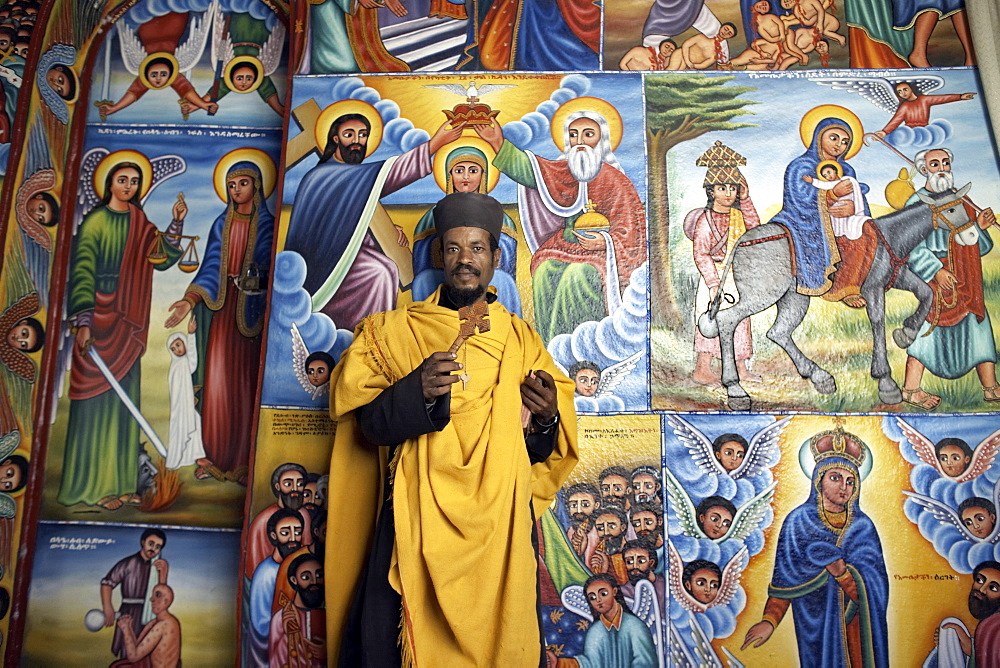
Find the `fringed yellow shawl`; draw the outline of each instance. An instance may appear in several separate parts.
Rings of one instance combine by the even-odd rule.
[[[540,659],[540,642],[536,604],[537,563],[530,537],[534,521],[531,504],[538,515],[546,509],[577,461],[573,383],[557,370],[537,333],[496,301],[489,308],[492,330],[470,338],[458,355],[470,377],[467,390],[459,383],[452,385],[451,422],[442,430],[405,442],[397,450],[394,470],[395,552],[389,582],[403,596],[403,659],[418,666],[533,665]],[[356,516],[341,516],[328,532],[326,603],[330,665],[336,665],[350,600],[367,559],[377,514],[387,455],[364,442],[354,418],[354,410],[374,400],[382,391],[408,374],[434,352],[448,350],[460,327],[457,312],[438,306],[437,292],[425,301],[367,318],[359,324],[355,339],[331,377],[331,412],[338,425],[329,474],[343,485],[329,490],[328,508],[358,508]],[[544,463],[530,465],[522,432],[520,385],[530,370],[544,369],[556,377],[560,418],[558,439],[552,455]]]

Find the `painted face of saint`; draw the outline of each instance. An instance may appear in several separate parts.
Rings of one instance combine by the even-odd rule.
[[[616,606],[615,597],[618,591],[618,587],[613,587],[607,582],[603,580],[599,580],[590,584],[586,589],[585,594],[590,604],[598,613],[607,617],[615,610]]]
[[[463,161],[454,164],[451,168],[452,183],[456,192],[477,192],[481,184],[483,176],[482,168],[474,162]]]
[[[739,187],[735,184],[715,184],[713,187],[714,206],[728,209],[735,203]]]
[[[141,542],[140,555],[147,561],[148,561],[159,555],[165,542],[160,538],[153,535],[145,537],[147,538]]]
[[[298,549],[301,545],[302,537],[302,522],[299,518],[289,517],[278,521],[271,535],[272,540],[276,541],[279,551],[283,557]]]
[[[596,149],[600,141],[601,133],[599,124],[594,120],[587,118],[580,118],[570,123],[569,128],[569,136],[570,146],[586,145]]]
[[[111,193],[111,199],[123,205],[129,202],[139,189],[141,176],[138,170],[130,167],[126,167],[116,171],[111,181],[110,189]]]
[[[821,132],[820,139],[820,151],[824,159],[834,159],[846,153],[851,144],[851,135],[844,129],[837,127],[831,127]]]
[[[593,514],[596,506],[596,501],[589,493],[576,493],[570,496],[567,503],[567,507],[571,520],[578,523],[582,521]]]
[[[161,88],[165,86],[170,77],[170,68],[164,64],[155,64],[147,69],[147,79],[154,88]]]
[[[685,581],[683,585],[698,602],[705,604],[711,603],[717,597],[720,584],[720,578],[710,568],[696,570],[691,576],[690,580]]]
[[[349,164],[359,164],[365,156],[369,133],[364,123],[358,120],[349,120],[339,126],[335,138],[339,146],[338,151],[342,160]]]
[[[728,25],[724,25],[720,30],[720,35],[722,38],[727,40],[735,37],[736,31],[732,26]]]
[[[9,37],[5,35],[0,36],[0,50],[5,51],[11,47],[12,43]]]
[[[980,594],[982,598],[992,601],[1000,600],[1000,571],[992,568],[983,568],[973,576],[973,582],[972,591]]]
[[[984,508],[974,506],[965,509],[962,513],[961,520],[968,530],[975,536],[981,538],[986,538],[991,534],[995,526],[996,520],[996,516],[990,513]]]
[[[232,82],[237,91],[246,91],[250,89],[256,80],[257,76],[256,71],[253,67],[247,66],[241,66],[234,69],[231,75]]]
[[[26,59],[28,55],[29,45],[26,43],[20,43],[15,46],[14,51],[15,54],[25,59]]]
[[[181,337],[172,341],[169,347],[171,351],[175,356],[180,357],[185,356],[187,352],[185,342]]]
[[[0,466],[0,490],[8,492],[18,489],[22,482],[22,475],[21,468],[7,459]]]
[[[702,529],[707,536],[713,540],[723,537],[729,530],[732,524],[733,515],[728,509],[720,506],[712,506],[706,510],[704,514],[698,515],[697,520]]]
[[[238,205],[245,204],[253,198],[254,182],[252,178],[248,176],[238,176],[233,178],[227,179],[227,190],[233,202]]]
[[[28,325],[23,319],[8,331],[7,341],[10,346],[18,350],[29,350],[35,347],[37,343],[37,334],[34,328]]]
[[[902,100],[912,101],[917,98],[910,85],[906,83],[896,84],[895,91],[898,97]]]
[[[53,224],[53,210],[50,204],[41,194],[37,194],[30,199],[27,204],[27,209],[30,215],[39,223],[47,226]]]
[[[603,514],[598,516],[595,525],[599,538],[612,537],[618,537],[625,531],[625,527],[618,517],[612,514]]]
[[[330,373],[330,369],[326,362],[322,360],[315,360],[307,366],[306,371],[308,380],[313,386],[318,387],[329,381]]]
[[[650,554],[645,548],[631,548],[624,551],[623,560],[630,579],[635,582],[641,579],[649,579],[650,572],[654,561],[650,558]]]
[[[943,172],[952,172],[951,160],[947,152],[940,150],[931,150],[925,156],[927,172],[931,174]]]
[[[636,500],[640,503],[648,502],[656,500],[658,495],[657,482],[651,474],[641,473],[633,476],[632,484]]]
[[[285,503],[286,506],[297,510],[301,505],[302,493],[304,489],[304,478],[299,471],[291,470],[283,473],[279,478],[277,485],[277,492],[283,499],[292,500],[293,503]],[[293,502],[298,501],[297,505]]]
[[[727,472],[731,472],[740,466],[743,462],[745,455],[746,449],[742,444],[737,441],[729,441],[720,445],[718,452],[713,453],[722,466]]]
[[[827,181],[832,181],[836,180],[838,176],[837,171],[833,166],[828,166],[823,167],[820,171],[823,178]]]
[[[68,77],[62,72],[53,68],[46,73],[46,81],[55,92],[60,96],[64,96],[68,93],[69,85]]]
[[[643,537],[648,536],[655,532],[659,524],[658,518],[654,512],[643,511],[632,514],[631,523],[635,532],[638,537]]]
[[[666,60],[670,58],[675,51],[676,47],[673,43],[664,41],[659,47],[659,52],[661,57]]]
[[[602,498],[609,498],[625,499],[627,495],[631,490],[627,480],[622,476],[613,474],[606,477],[600,483]]]
[[[946,474],[952,477],[956,477],[962,474],[968,466],[970,459],[958,445],[948,445],[940,448],[937,457],[942,469]]]
[[[824,500],[824,504],[828,509],[840,513],[853,496],[856,489],[856,483],[854,474],[846,469],[838,468],[831,468],[824,473],[821,484],[821,493]]]
[[[577,394],[583,396],[591,397],[595,395],[598,387],[600,378],[598,373],[590,369],[584,368],[577,372],[574,378]]]

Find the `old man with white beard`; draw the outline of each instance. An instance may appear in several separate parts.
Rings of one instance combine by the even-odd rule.
[[[994,247],[987,230],[997,220],[990,207],[979,211],[964,203],[970,221],[954,235],[947,227],[936,229],[912,251],[908,260],[908,267],[934,290],[933,305],[914,342],[908,349],[903,394],[905,402],[925,410],[933,410],[940,402],[940,397],[920,388],[924,369],[941,378],[956,379],[976,368],[986,402],[1000,402],[1000,387],[997,383],[995,371],[997,356],[990,319],[984,301],[981,257]],[[915,166],[926,178],[926,185],[917,192],[927,195],[955,191],[952,170],[953,152],[945,148],[923,150],[915,155]],[[913,195],[906,205],[919,203],[919,196]]]
[[[504,138],[499,124],[473,127],[498,152],[492,164],[518,184],[518,206],[526,240],[533,254],[531,264],[536,328],[546,343],[558,334],[571,332],[583,322],[600,320],[618,307],[632,272],[646,260],[645,221],[644,208],[633,185],[612,153],[610,125],[602,115],[586,109],[567,114],[563,129],[564,154],[553,161],[518,148]],[[608,222],[593,225],[602,216]]]

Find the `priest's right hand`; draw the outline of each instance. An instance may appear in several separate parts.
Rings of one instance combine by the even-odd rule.
[[[421,378],[423,397],[426,402],[432,402],[451,391],[451,385],[460,380],[459,375],[452,375],[452,371],[458,371],[462,369],[462,365],[455,361],[456,355],[446,351],[434,353],[421,364]]]

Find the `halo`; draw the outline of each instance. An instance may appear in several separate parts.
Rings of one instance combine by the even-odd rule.
[[[276,181],[276,166],[270,155],[260,149],[244,147],[232,150],[223,156],[217,163],[213,175],[213,182],[217,196],[224,202],[228,202],[226,178],[232,166],[240,161],[250,161],[260,169],[262,180],[262,191],[265,199],[271,195],[274,189]]]
[[[367,144],[366,157],[371,155],[378,147],[381,141],[383,132],[383,123],[380,113],[369,103],[353,99],[347,99],[335,103],[325,108],[318,117],[314,131],[315,142],[321,153],[325,148],[330,128],[336,119],[345,114],[356,113],[364,115],[371,125]]]
[[[264,78],[264,68],[262,63],[258,58],[248,55],[233,57],[226,65],[223,71],[223,81],[230,91],[240,94],[248,94],[255,91],[261,84]],[[245,64],[250,64],[256,71],[257,75],[255,80],[251,87],[245,90],[238,90],[235,86],[232,80],[232,72],[238,67]]]
[[[827,166],[833,166],[840,176],[842,177],[843,173],[843,166],[838,162],[834,160],[825,160],[817,163],[816,175],[819,176],[823,168]]]
[[[488,143],[477,136],[463,136],[458,139],[445,145],[435,153],[433,163],[433,170],[435,181],[442,191],[446,191],[447,179],[447,164],[448,156],[456,149],[464,147],[476,148],[485,154],[489,164],[497,153]],[[486,192],[490,192],[497,185],[499,178],[499,170],[491,166],[487,170]]]
[[[576,111],[584,110],[596,112],[603,116],[609,125],[611,149],[616,151],[622,138],[623,127],[622,118],[616,107],[607,101],[600,98],[586,96],[575,98],[566,102],[556,109],[550,122],[551,133],[554,142],[562,153],[566,150],[564,139],[564,128],[565,118],[570,114]]]
[[[811,145],[816,126],[825,118],[836,118],[844,122],[852,132],[852,142],[843,159],[849,159],[856,155],[861,148],[864,131],[861,121],[856,114],[845,107],[827,104],[818,106],[806,112],[801,121],[799,127],[800,135],[803,145],[807,148]]]
[[[811,439],[806,439],[800,448],[798,457],[800,467],[806,476],[811,480],[816,463],[813,459],[811,451],[809,446]],[[858,472],[862,481],[868,476],[873,467],[872,451],[870,447],[859,440],[859,445],[865,450],[865,456]]]
[[[151,187],[153,171],[151,163],[146,154],[133,150],[126,149],[113,152],[104,157],[97,166],[93,175],[93,184],[94,190],[102,200],[106,193],[102,192],[107,177],[114,166],[124,162],[132,162],[139,165],[142,178],[142,187],[140,193],[140,200],[146,197]]]
[[[176,58],[172,53],[159,51],[161,52],[155,52],[147,56],[142,62],[139,68],[139,78],[142,84],[147,88],[153,90],[161,90],[170,86],[175,80],[179,74],[179,65]],[[159,87],[152,85],[149,81],[146,74],[147,68],[152,61],[161,58],[169,60],[172,65],[172,73],[165,84]]]

